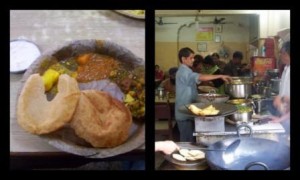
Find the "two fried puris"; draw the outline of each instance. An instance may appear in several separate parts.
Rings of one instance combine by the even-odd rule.
[[[17,118],[20,126],[27,131],[33,134],[47,134],[55,131],[70,123],[78,136],[84,139],[95,147],[113,147],[123,143],[128,139],[129,132],[132,122],[132,118],[131,113],[127,107],[121,102],[109,95],[108,93],[94,90],[86,90],[80,92],[76,80],[66,75],[60,75],[58,83],[58,93],[54,99],[49,102],[44,94],[45,89],[40,75],[34,74],[29,77],[24,86],[18,100],[17,111]]]

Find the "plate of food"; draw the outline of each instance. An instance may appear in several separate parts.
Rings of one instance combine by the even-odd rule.
[[[145,65],[144,60],[135,55],[127,49],[119,45],[109,41],[99,40],[78,40],[64,45],[56,50],[47,53],[40,56],[27,70],[24,75],[22,80],[23,86],[21,87],[17,103],[17,120],[19,125],[27,132],[38,136],[44,139],[50,144],[63,151],[82,156],[93,158],[103,158],[125,153],[133,150],[144,145],[145,141],[145,125],[144,121],[145,107]]]
[[[220,110],[216,109],[217,108],[213,105],[212,104],[204,107],[201,107],[201,108],[193,104],[189,104],[191,105],[185,105],[186,108],[192,113],[198,116],[204,116],[208,117],[220,115]]]
[[[195,117],[207,117],[220,116],[224,116],[229,115],[237,111],[237,109],[235,105],[224,103],[190,103],[192,104],[187,104],[180,107],[179,106],[179,111],[182,113]]]
[[[197,146],[193,145],[192,145],[189,143],[177,143],[180,148],[179,150],[174,152],[169,155],[165,155],[165,159],[170,162],[177,165],[182,166],[195,166],[204,164],[206,162],[205,159],[205,152],[197,149]]]
[[[141,19],[145,19],[145,10],[114,10],[117,12],[121,14],[132,18]]]

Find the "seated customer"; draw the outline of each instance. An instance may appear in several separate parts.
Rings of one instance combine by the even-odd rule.
[[[161,70],[159,65],[155,65],[155,80],[157,80],[162,81],[164,78],[164,72]]]
[[[169,78],[168,78],[163,81],[162,82],[160,85],[160,87],[163,87],[165,91],[165,92],[169,92],[171,94],[175,95],[175,87],[176,79],[175,81],[176,73],[178,69],[177,67],[172,67],[174,68],[170,68],[168,74],[169,72]]]

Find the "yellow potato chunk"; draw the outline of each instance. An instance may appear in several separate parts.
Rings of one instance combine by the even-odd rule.
[[[52,69],[48,69],[47,72],[46,70],[42,77],[43,83],[44,81],[45,91],[46,91],[50,90],[53,86],[58,80],[60,74],[58,74],[60,73]]]

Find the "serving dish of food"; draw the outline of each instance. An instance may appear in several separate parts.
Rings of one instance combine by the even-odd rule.
[[[177,143],[180,148],[180,150],[176,151],[169,155],[165,155],[165,159],[171,163],[177,165],[187,167],[193,166],[197,166],[205,163],[205,152],[197,149],[199,147],[190,143],[182,142],[177,142]]]
[[[226,116],[233,113],[237,111],[237,109],[234,105],[223,103],[193,103],[189,104],[179,107],[179,110],[180,112],[193,117],[207,117],[222,116]],[[199,114],[198,110],[192,110],[188,107],[194,107],[191,109],[193,109],[197,108],[202,110],[202,112],[202,113]],[[205,114],[206,112],[210,114]],[[204,113],[203,110],[205,111]],[[212,113],[214,114],[211,114]]]
[[[145,19],[145,10],[114,10],[117,12],[121,14],[132,18],[141,19]]]
[[[62,46],[56,50],[47,53],[42,55],[28,68],[23,77],[17,107],[17,117],[18,123],[23,129],[44,139],[50,144],[63,151],[92,158],[103,158],[125,153],[144,145],[145,141],[145,125],[144,121],[145,105],[145,67],[144,60],[136,56],[126,48],[109,41],[97,40],[77,40]]]

